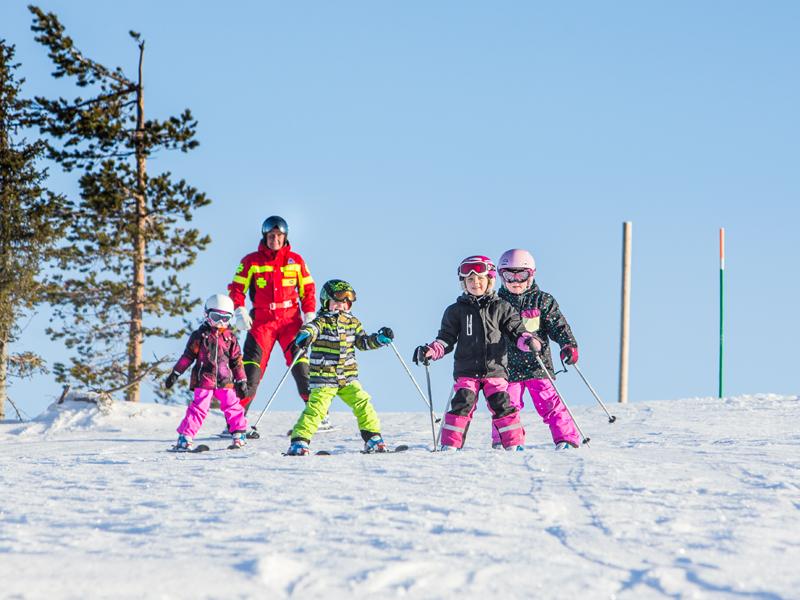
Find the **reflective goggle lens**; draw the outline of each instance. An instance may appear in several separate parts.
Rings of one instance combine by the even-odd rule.
[[[211,322],[216,323],[225,323],[229,322],[232,318],[232,314],[227,312],[213,311],[213,310],[208,312],[208,317]]]
[[[462,263],[459,267],[459,275],[462,277],[468,277],[472,273],[476,274],[481,275],[487,274],[489,270],[487,263],[481,262],[468,262],[466,263]]]
[[[346,301],[352,303],[356,300],[356,296],[354,291],[350,290],[345,290],[341,291],[337,291],[333,292],[332,296],[334,300],[341,302]]]
[[[515,271],[506,269],[506,270],[501,271],[501,275],[506,282],[525,282],[530,278],[531,274],[530,270],[527,269]]]

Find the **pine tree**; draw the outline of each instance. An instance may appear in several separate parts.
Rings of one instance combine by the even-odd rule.
[[[27,376],[43,368],[43,358],[31,351],[14,354],[10,353],[10,345],[18,339],[20,330],[19,321],[43,299],[44,284],[38,279],[43,267],[57,256],[53,248],[60,237],[65,222],[69,214],[70,206],[64,198],[53,194],[42,186],[47,172],[36,167],[45,150],[44,142],[28,143],[22,136],[27,128],[36,126],[38,119],[31,101],[21,97],[21,89],[24,79],[16,79],[15,72],[20,65],[14,62],[15,48],[0,38],[0,216],[0,328],[0,420],[5,417],[8,378],[13,375]]]
[[[40,129],[50,138],[49,155],[68,171],[79,170],[81,202],[67,236],[73,250],[61,261],[62,274],[55,276],[58,287],[51,296],[56,326],[49,329],[51,335],[76,351],[69,366],[57,363],[55,370],[58,381],[75,380],[98,390],[127,384],[126,399],[139,401],[139,379],[155,365],[142,359],[144,340],[185,335],[185,328],[171,331],[156,324],[159,317],[184,315],[200,302],[189,297],[189,286],[180,282],[176,274],[191,265],[211,239],[186,226],[195,210],[210,203],[206,195],[167,172],[152,176],[147,173],[147,158],[161,150],[189,151],[198,145],[195,136],[197,123],[189,110],[163,121],[145,120],[143,75],[144,43],[138,33],[129,32],[138,47],[138,74],[133,80],[120,68],[110,69],[82,55],[55,15],[30,6],[36,40],[47,47],[56,68],[54,78],[70,77],[79,88],[91,90],[90,98],[77,97],[73,100],[35,98],[48,120]]]

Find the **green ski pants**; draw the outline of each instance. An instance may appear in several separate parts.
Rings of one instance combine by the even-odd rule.
[[[371,402],[371,396],[366,392],[357,380],[342,387],[324,387],[311,389],[310,395],[305,408],[294,427],[291,436],[292,440],[302,439],[310,441],[325,416],[333,400],[337,395],[350,407],[357,419],[359,428],[362,433],[362,437],[367,433],[373,434],[380,433],[380,422],[377,414]]]

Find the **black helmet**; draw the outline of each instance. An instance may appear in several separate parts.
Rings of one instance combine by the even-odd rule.
[[[275,228],[276,228],[283,234],[288,236],[288,224],[282,217],[278,216],[270,216],[263,222],[262,227],[262,235],[265,236],[270,231]]]
[[[339,301],[346,301],[352,304],[356,299],[356,293],[353,287],[346,281],[337,279],[333,279],[326,282],[323,287],[320,294],[320,301],[323,308],[327,308],[328,301],[332,300]]]

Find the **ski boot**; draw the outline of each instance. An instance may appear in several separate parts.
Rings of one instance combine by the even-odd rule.
[[[440,452],[455,451],[460,450],[460,448],[457,448],[453,446],[445,445],[444,444],[440,446],[439,450]]]
[[[493,442],[491,447],[495,450],[502,450],[503,448],[503,446],[501,442]]]
[[[522,445],[513,445],[509,446],[504,448],[507,452],[513,451],[524,451],[524,446]]]
[[[300,440],[296,441],[293,441],[290,446],[285,455],[294,456],[304,456],[310,454],[310,450],[307,442]]]
[[[191,451],[192,447],[192,438],[186,436],[181,433],[178,438],[177,442],[174,448],[177,451],[182,452],[186,452]]]
[[[370,439],[365,442],[364,449],[364,453],[377,453],[388,452],[388,449],[383,439],[380,434],[374,434]]]
[[[244,431],[238,431],[232,433],[232,442],[228,449],[236,449],[244,447],[246,444],[246,436]]]
[[[578,447],[566,441],[560,441],[556,443],[555,448],[556,451],[566,450]]]

